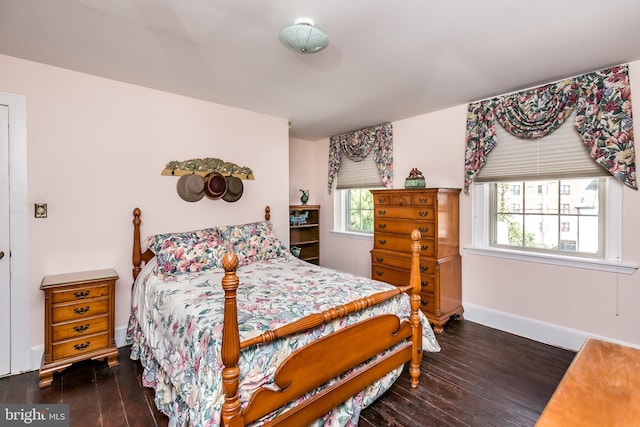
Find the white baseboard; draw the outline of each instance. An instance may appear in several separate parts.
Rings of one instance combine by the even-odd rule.
[[[640,348],[638,345],[633,344],[565,327],[488,308],[468,303],[463,303],[464,311],[464,318],[477,323],[527,338],[543,343],[570,350],[577,351],[581,348],[584,342],[589,336],[606,341],[613,342],[631,347]]]
[[[41,364],[42,356],[44,352],[44,345],[38,345],[30,347],[30,369],[26,370],[39,370]],[[126,338],[127,326],[115,327],[114,334],[116,345],[119,348],[127,345]]]

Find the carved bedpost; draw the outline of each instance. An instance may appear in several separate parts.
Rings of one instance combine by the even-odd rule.
[[[420,318],[420,310],[421,300],[420,293],[421,287],[420,266],[421,234],[417,229],[412,231],[411,236],[412,241],[411,246],[412,253],[411,258],[410,284],[412,288],[410,297],[411,305],[410,323],[412,327],[412,358],[410,364],[409,371],[411,379],[411,387],[417,388],[420,374],[420,366],[422,359],[422,326]]]
[[[224,321],[221,353],[224,366],[222,373],[225,401],[222,406],[221,415],[222,425],[230,427],[243,425],[238,391],[240,370],[238,366],[240,354],[240,343],[237,317],[236,294],[239,282],[236,272],[238,265],[237,256],[232,252],[227,252],[223,259],[223,266],[225,274],[222,280],[222,286],[225,292],[224,311]]]
[[[270,206],[267,205],[265,208],[265,220],[270,220]]]
[[[134,282],[141,270],[142,255],[141,251],[140,228],[141,221],[140,217],[141,215],[141,211],[138,207],[133,210],[133,223],[134,227],[133,244],[132,260],[133,266],[133,276]]]

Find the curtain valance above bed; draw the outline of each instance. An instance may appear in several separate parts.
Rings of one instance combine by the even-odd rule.
[[[488,154],[497,143],[495,124],[496,119],[511,134],[524,139],[536,139],[544,137],[562,125],[572,111],[576,109],[575,127],[584,145],[588,148],[591,158],[624,184],[636,190],[635,163],[632,110],[628,68],[626,64],[582,75],[532,89],[472,103],[468,107],[465,164],[465,193],[469,195],[469,188],[486,162]]]

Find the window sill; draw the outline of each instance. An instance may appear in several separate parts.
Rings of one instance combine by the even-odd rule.
[[[638,268],[638,264],[626,263],[618,263],[610,261],[584,258],[575,258],[544,254],[540,254],[526,253],[517,251],[482,247],[465,247],[464,251],[468,254],[493,257],[561,266],[626,274],[633,274]]]
[[[368,240],[372,241],[373,239],[373,234],[371,233],[362,233],[342,231],[335,231],[335,230],[330,232],[331,235],[338,237],[354,239],[363,240]]]

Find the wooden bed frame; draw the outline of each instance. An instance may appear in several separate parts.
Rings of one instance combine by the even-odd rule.
[[[348,372],[355,367],[387,350],[385,354],[367,365],[347,374],[343,378],[263,425],[270,426],[290,425],[294,426],[307,425],[396,368],[408,361],[412,388],[418,386],[422,356],[422,329],[420,313],[420,276],[419,269],[420,233],[415,229],[411,235],[411,246],[412,254],[410,284],[379,293],[305,317],[285,326],[268,331],[257,337],[246,341],[240,341],[237,317],[236,294],[239,282],[236,272],[238,261],[234,253],[228,252],[223,259],[224,275],[222,286],[225,292],[224,321],[221,353],[223,362],[222,380],[225,399],[221,412],[221,423],[225,426],[244,426],[257,420],[295,399]],[[276,370],[275,383],[281,389],[275,390],[262,387],[255,391],[245,408],[241,408],[238,392],[240,369],[238,365],[241,349],[268,342],[313,328],[382,302],[404,292],[410,293],[411,312],[409,321],[402,321],[393,314],[379,315],[347,327],[315,341],[291,354]],[[141,270],[142,262],[148,262],[155,256],[149,249],[142,253],[140,236],[141,212],[137,207],[133,212],[134,235],[132,260],[134,281]],[[270,207],[265,208],[265,219],[270,220]]]

